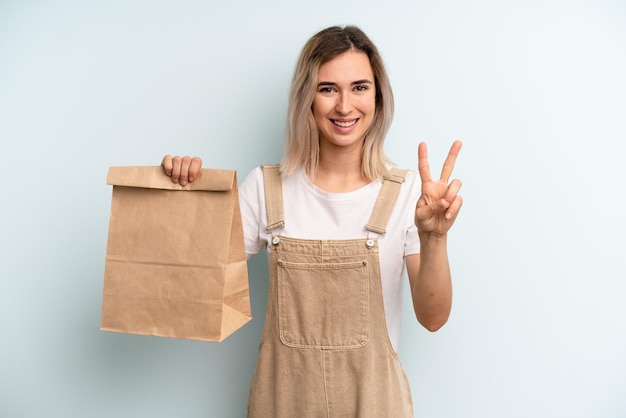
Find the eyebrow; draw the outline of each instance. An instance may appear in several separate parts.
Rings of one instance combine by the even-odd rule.
[[[367,79],[361,79],[363,80],[358,80],[351,83],[351,85],[369,84],[373,84],[373,82]],[[318,87],[325,86],[333,86],[337,85],[337,83],[328,81],[323,81],[318,83]]]

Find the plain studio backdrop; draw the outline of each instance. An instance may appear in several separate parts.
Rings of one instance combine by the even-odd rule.
[[[240,181],[258,164],[281,160],[287,96],[292,71],[301,46],[316,31],[332,24],[357,24],[376,42],[388,67],[396,99],[395,122],[386,142],[387,155],[401,167],[417,169],[417,143],[427,141],[436,174],[453,139],[465,141],[454,175],[462,179],[465,206],[448,239],[454,283],[454,308],[448,324],[435,334],[423,330],[414,319],[407,286],[400,354],[413,391],[417,418],[507,417],[626,418],[626,292],[623,152],[626,139],[626,3],[620,0],[542,1],[278,1],[157,1],[1,0],[0,5],[0,136],[2,146],[0,240],[0,417],[243,417],[263,322],[267,293],[265,255],[254,258],[249,265],[254,319],[221,344],[102,332],[99,327],[111,188],[104,183],[109,165],[158,165],[165,153],[200,155],[207,167],[237,169]]]

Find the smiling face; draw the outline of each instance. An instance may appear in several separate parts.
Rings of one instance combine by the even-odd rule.
[[[351,148],[360,152],[365,135],[372,122],[375,112],[376,93],[374,76],[368,57],[364,52],[356,50],[349,50],[320,66],[318,73],[318,84],[312,107],[313,114],[319,131],[320,148],[334,147]]]

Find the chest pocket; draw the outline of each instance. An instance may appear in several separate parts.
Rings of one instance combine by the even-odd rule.
[[[295,263],[278,260],[278,308],[280,340],[287,346],[299,348],[336,349],[350,349],[362,347],[369,341],[369,291],[368,268],[366,261],[339,263]]]

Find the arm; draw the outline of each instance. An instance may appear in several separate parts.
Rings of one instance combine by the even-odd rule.
[[[443,168],[440,180],[435,182],[431,179],[425,143],[419,145],[419,171],[422,182],[422,193],[416,205],[415,220],[420,239],[420,254],[406,256],[406,262],[415,314],[419,322],[430,331],[436,331],[447,322],[451,310],[452,298],[452,290],[451,277],[447,251],[447,233],[454,222],[462,204],[462,198],[457,194],[462,184],[458,179],[447,184],[462,144],[457,140],[451,148]]]

